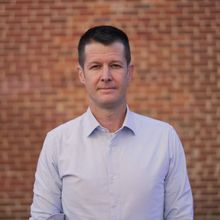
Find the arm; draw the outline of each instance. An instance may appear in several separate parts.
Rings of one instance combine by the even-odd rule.
[[[189,181],[187,172],[185,156],[183,148],[181,143],[175,131],[172,128],[169,134],[169,151],[170,159],[169,170],[165,180],[165,207],[164,218],[167,220],[193,220],[193,201],[191,189]]]
[[[60,180],[57,164],[57,151],[56,153],[58,141],[54,134],[49,133],[46,138],[41,152],[39,158],[36,173],[35,175],[34,192],[33,202],[31,206],[31,215],[30,220],[44,220],[48,218],[52,215],[59,213],[62,213],[61,195],[62,185],[61,178]]]

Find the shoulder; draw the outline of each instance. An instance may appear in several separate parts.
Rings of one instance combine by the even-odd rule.
[[[79,116],[61,124],[51,130],[47,133],[47,136],[55,136],[59,137],[64,135],[65,136],[67,137],[71,135],[77,131],[79,130],[84,114],[83,114]]]
[[[167,122],[150,117],[140,114],[133,112],[131,112],[131,116],[135,125],[137,128],[141,128],[149,130],[157,130],[157,132],[160,131],[168,131],[173,130],[172,124],[171,126],[168,122]]]
[[[162,141],[169,143],[167,142],[179,141],[179,137],[176,131],[176,130],[170,123],[160,120],[150,117],[133,112],[131,112],[131,118],[133,126],[134,129],[139,138],[143,138],[151,140],[164,140]]]
[[[146,137],[147,136],[151,138],[152,139],[162,140],[167,142],[169,146],[178,146],[182,145],[180,138],[176,130],[170,123],[156,119],[146,116],[138,114],[133,112],[133,116],[135,119],[135,126],[138,134],[139,134]]]
[[[139,139],[143,139],[148,141],[148,143],[157,143],[157,146],[163,146],[161,149],[165,147],[168,151],[167,151],[171,156],[176,152],[182,152],[182,144],[178,134],[177,134],[176,130],[172,125],[167,122],[156,119],[146,116],[138,114],[133,112],[133,119],[136,131],[136,133]]]

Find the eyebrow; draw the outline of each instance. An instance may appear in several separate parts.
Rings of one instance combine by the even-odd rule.
[[[108,63],[118,63],[123,64],[123,61],[119,60],[112,60]],[[92,61],[88,63],[88,65],[95,64],[99,64],[103,62],[100,61]]]

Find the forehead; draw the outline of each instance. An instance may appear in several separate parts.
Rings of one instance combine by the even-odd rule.
[[[117,60],[124,61],[125,59],[124,45],[120,42],[115,42],[109,45],[104,45],[100,43],[96,42],[91,42],[85,46],[85,62],[92,62],[97,60],[108,59],[113,59]]]

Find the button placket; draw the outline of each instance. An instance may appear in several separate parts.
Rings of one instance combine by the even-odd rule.
[[[117,166],[118,168],[118,163],[117,158],[115,154],[117,154],[117,148],[115,145],[115,137],[113,134],[112,136],[109,143],[109,159],[108,168],[109,186],[110,200],[111,210],[111,214],[112,220],[118,220],[119,218],[119,196],[117,178],[118,180],[118,171]]]

